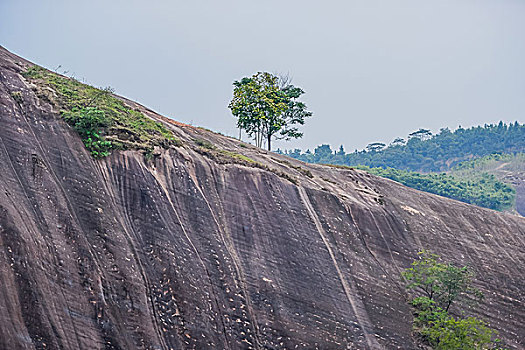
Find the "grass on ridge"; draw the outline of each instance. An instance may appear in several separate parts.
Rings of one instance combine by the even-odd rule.
[[[26,70],[22,75],[36,86],[36,90],[38,97],[48,101],[59,108],[63,117],[80,135],[86,147],[95,158],[105,157],[114,149],[142,149],[146,154],[152,152],[155,145],[166,148],[172,145],[178,145],[179,141],[174,136],[171,131],[162,124],[147,117],[139,111],[131,108],[112,94],[113,90],[109,88],[101,89],[82,83],[74,79],[65,77],[35,65]]]

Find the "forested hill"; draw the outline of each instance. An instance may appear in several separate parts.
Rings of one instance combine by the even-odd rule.
[[[480,126],[465,129],[461,127],[454,131],[445,128],[433,136],[429,130],[421,129],[408,135],[407,139],[397,138],[389,145],[379,142],[369,144],[365,150],[346,153],[342,146],[336,152],[328,145],[318,146],[312,154],[309,150],[303,153],[299,148],[292,151],[278,152],[306,162],[332,164],[353,166],[362,165],[385,168],[390,167],[398,169],[423,172],[436,172],[449,170],[455,165],[462,161],[495,153],[516,153],[525,152],[525,126],[517,122],[507,125],[501,121],[499,124]]]

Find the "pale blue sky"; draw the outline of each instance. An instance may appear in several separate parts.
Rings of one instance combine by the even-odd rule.
[[[304,1],[193,0],[189,1],[153,1],[0,0],[0,45],[28,59],[52,69],[59,66],[97,86],[112,86],[117,92],[177,120],[209,128],[227,134],[236,135],[234,119],[227,108],[232,92],[232,81],[259,71],[281,72],[293,75],[293,82],[305,90],[304,99],[315,115],[304,128],[304,139],[275,145],[287,148],[313,148],[322,143],[329,143],[336,147],[343,143],[348,152],[374,141],[388,141],[422,127],[436,131],[445,126],[452,128],[504,121],[525,121],[525,0],[506,0]]]

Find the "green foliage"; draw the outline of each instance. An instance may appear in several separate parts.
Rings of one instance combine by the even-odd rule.
[[[510,209],[514,206],[516,194],[515,190],[512,186],[500,181],[492,174],[476,171],[467,172],[463,170],[454,171],[449,174],[445,173],[432,173],[424,174],[391,168],[372,168],[365,166],[354,166],[353,168],[364,170],[372,174],[394,180],[409,187],[461,201],[467,203],[474,204],[479,206],[496,210],[505,210]],[[350,168],[344,165],[324,164],[331,166],[345,168]],[[520,155],[512,156],[514,159]]]
[[[476,205],[496,210],[503,210],[511,208],[514,204],[515,200],[515,192],[514,188],[500,181],[492,174],[484,173],[463,177],[459,175],[442,173],[434,173],[424,174],[391,168],[371,168],[364,166],[356,166],[355,168],[361,169],[375,175],[391,179],[401,183],[409,187]]]
[[[422,129],[410,134],[408,141],[398,137],[388,146],[378,142],[368,145],[365,150],[347,154],[341,149],[337,152],[333,152],[328,144],[317,147],[314,153],[308,151],[303,153],[298,149],[284,153],[288,155],[306,162],[345,165],[349,166],[364,165],[371,167],[393,168],[421,172],[436,172],[449,170],[462,161],[485,156],[496,153],[508,153],[512,154],[525,152],[525,126],[516,122],[507,125],[501,122],[496,125],[489,125],[473,127],[468,129],[459,128],[453,132],[447,128],[441,129],[438,134],[432,135],[428,130]]]
[[[285,96],[285,100],[288,105],[282,116],[283,123],[281,128],[275,131],[280,131],[280,139],[289,140],[293,138],[301,138],[303,135],[295,125],[304,125],[305,121],[305,118],[311,117],[313,113],[307,110],[306,104],[297,100],[304,92],[301,88],[290,85],[286,85],[282,90]]]
[[[110,141],[106,141],[101,135],[101,130],[109,125],[110,122],[103,111],[93,107],[90,107],[79,109],[75,107],[73,110],[63,112],[63,117],[80,135],[86,147],[95,158],[107,157],[112,146]]]
[[[514,205],[516,192],[513,187],[500,181],[492,174],[484,173],[472,175],[467,177],[462,174],[451,173],[453,174],[439,173],[422,174],[390,168],[370,168],[366,166],[355,166],[354,168],[364,170],[372,174],[383,177],[388,178],[401,183],[409,187],[476,205],[496,210],[505,210],[510,208]],[[342,165],[324,164],[333,167],[350,168]]]
[[[418,259],[413,262],[411,267],[404,270],[401,275],[408,281],[407,289],[417,291],[434,303],[448,311],[453,302],[463,295],[471,295],[481,299],[481,292],[477,289],[471,286],[473,274],[466,266],[462,267],[457,267],[450,263],[446,264],[439,261],[439,256],[428,251],[424,250],[418,253]]]
[[[493,338],[497,333],[491,329],[481,320],[474,317],[458,318],[451,316],[448,312],[449,306],[461,296],[467,294],[472,294],[477,297],[481,297],[481,292],[471,286],[473,274],[467,267],[457,267],[449,263],[443,263],[439,261],[439,256],[424,250],[418,253],[418,259],[413,262],[410,268],[405,269],[401,275],[407,280],[407,289],[414,291],[421,296],[413,298],[410,303],[414,309],[414,329],[423,342],[438,350],[461,350],[494,349],[499,340]]]
[[[246,77],[233,83],[234,87],[234,95],[228,106],[237,120],[237,126],[242,129],[255,140],[256,146],[261,147],[265,140],[270,151],[272,137],[283,139],[299,138],[303,135],[298,130],[297,125],[303,125],[305,119],[313,114],[307,110],[304,103],[297,100],[305,91],[292,85],[279,86],[279,78],[267,72],[259,72],[250,78]]]
[[[59,75],[38,66],[32,66],[22,75],[27,79],[31,80],[37,87],[37,94],[61,109],[61,113],[68,123],[74,127],[82,138],[84,143],[94,157],[103,157],[108,155],[112,149],[139,149],[150,153],[154,146],[167,147],[178,143],[171,131],[162,124],[144,116],[141,112],[125,105],[123,101],[112,94],[113,90],[110,88],[100,89],[81,83],[77,80]]]
[[[421,333],[435,349],[444,350],[493,349],[495,345],[492,339],[495,332],[486,326],[484,322],[473,317],[457,319],[441,311],[437,320],[430,323],[428,327],[424,327],[421,331]]]
[[[489,155],[462,162],[452,168],[452,173],[465,177],[471,177],[475,174],[482,172],[487,172],[497,174],[507,171],[518,172],[525,171],[525,153],[507,154],[499,153]]]
[[[414,330],[419,334],[423,341],[431,345],[434,349],[445,350],[493,349],[499,341],[493,338],[497,333],[488,327],[485,322],[474,317],[456,318],[448,314],[448,312],[435,304],[435,302],[427,297],[419,297],[413,299],[411,303],[415,310],[414,315]]]
[[[451,169],[456,170],[454,171],[468,170],[485,167],[492,162],[511,161],[515,158],[515,155],[498,153],[494,153],[486,156],[467,161],[460,162]]]
[[[432,136],[428,130],[421,129],[411,134],[408,143],[399,137],[387,147],[382,143],[376,142],[367,146],[367,150],[350,154],[346,154],[342,146],[334,152],[329,145],[320,145],[312,152],[308,150],[303,153],[298,149],[287,151],[276,150],[277,152],[305,162],[349,166],[362,169],[372,174],[388,178],[413,188],[476,205],[496,210],[508,210],[514,208],[516,192],[512,185],[500,181],[497,177],[504,178],[498,172],[498,166],[505,162],[510,162],[511,170],[524,171],[525,157],[522,153],[512,154],[491,154],[499,149],[515,152],[525,152],[525,127],[517,123],[507,125],[502,123],[467,129],[459,129],[453,133],[443,128],[439,134]],[[435,170],[440,169],[450,169],[448,173],[429,173],[423,174],[403,169]],[[492,153],[479,158],[461,162],[461,157],[473,157],[470,152],[481,154]]]

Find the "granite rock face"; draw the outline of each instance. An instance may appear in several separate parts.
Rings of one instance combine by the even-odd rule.
[[[103,160],[95,160],[89,155],[75,131],[67,125],[50,103],[39,97],[20,73],[31,64],[0,47],[0,349],[417,349],[411,330],[412,317],[400,272],[414,259],[418,250],[427,248],[456,263],[470,265],[477,275],[476,285],[486,293],[484,301],[469,311],[474,315],[486,319],[510,348],[525,349],[525,218],[484,209],[407,188],[400,184],[355,170],[304,164],[201,129],[173,122],[133,102],[125,102],[154,119],[167,123],[183,146],[157,150],[152,160],[135,151],[118,151]],[[203,148],[194,140],[206,140],[214,149]]]

